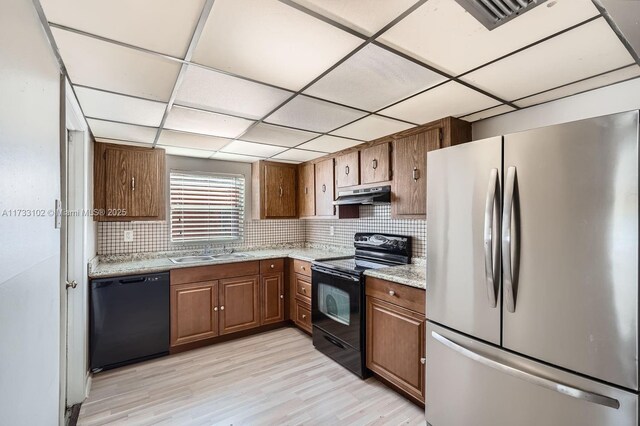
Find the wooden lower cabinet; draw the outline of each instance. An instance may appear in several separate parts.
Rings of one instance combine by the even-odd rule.
[[[261,308],[260,321],[261,325],[269,324],[284,321],[285,317],[284,308],[284,292],[283,273],[273,273],[275,274],[262,275],[260,279],[261,303]]]
[[[171,347],[218,336],[218,280],[171,286],[171,295],[170,299],[171,309]]]
[[[219,325],[220,329],[220,335],[231,333],[256,327],[260,325],[260,306],[259,299],[260,295],[259,282],[259,276],[249,276],[245,277],[232,278],[219,281],[220,291],[220,321]]]
[[[425,315],[373,297],[367,297],[366,347],[366,364],[369,369],[401,390],[409,397],[423,406],[425,402],[425,367],[424,363],[425,353]]]
[[[312,333],[311,310],[311,306],[305,303],[298,299],[295,299],[294,304],[295,314],[294,321],[297,326],[308,333]]]

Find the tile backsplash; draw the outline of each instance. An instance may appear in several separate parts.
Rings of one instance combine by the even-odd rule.
[[[238,249],[288,243],[304,243],[329,245],[349,248],[353,247],[353,240],[355,232],[377,232],[412,236],[413,257],[425,257],[426,245],[426,220],[404,220],[390,219],[390,205],[360,206],[360,219],[261,220],[250,220],[245,223],[244,240],[225,244],[226,246]],[[152,222],[99,222],[97,248],[99,255],[108,255],[198,249],[210,244],[203,243],[171,243],[169,235],[169,224],[165,221],[156,221]],[[132,242],[124,242],[124,230],[133,230],[134,238]],[[211,244],[215,248],[222,247],[222,244]],[[334,235],[331,235],[332,226]]]

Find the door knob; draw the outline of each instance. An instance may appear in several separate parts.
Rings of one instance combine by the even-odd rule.
[[[73,288],[71,289],[75,289],[77,286],[77,282],[74,280],[70,282],[68,281],[66,281],[66,289]]]

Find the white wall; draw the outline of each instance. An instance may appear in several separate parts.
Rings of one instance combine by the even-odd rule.
[[[472,129],[474,140],[516,132],[524,130],[610,114],[627,111],[640,108],[640,78],[631,80],[536,106],[474,123]]]
[[[59,146],[60,140],[59,91],[60,77],[58,67],[30,0],[2,0],[0,19],[0,135],[0,406],[0,423],[8,425],[56,425],[59,420],[60,345],[60,232],[55,229],[53,217],[3,217],[4,209],[53,209],[55,199],[60,197],[60,169]]]

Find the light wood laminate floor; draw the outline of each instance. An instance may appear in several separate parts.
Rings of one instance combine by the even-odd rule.
[[[315,350],[308,336],[293,328],[285,328],[207,347],[101,373],[94,376],[89,397],[82,406],[78,425],[126,424],[149,425],[399,425],[425,425],[423,410],[382,384],[373,377],[363,381],[327,357]]]

